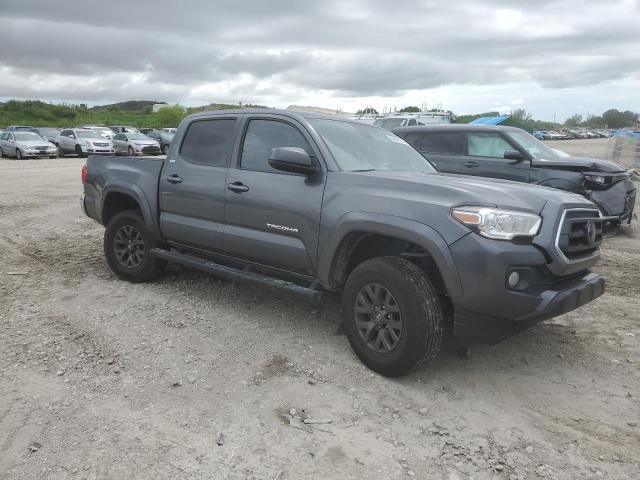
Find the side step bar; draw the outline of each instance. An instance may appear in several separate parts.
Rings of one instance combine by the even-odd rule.
[[[257,273],[241,270],[223,265],[198,257],[178,252],[155,248],[150,252],[157,257],[175,263],[206,272],[215,276],[236,281],[245,281],[260,285],[264,287],[289,293],[303,298],[313,305],[317,305],[321,301],[322,295],[321,291],[306,287],[301,286],[294,283],[270,277]]]

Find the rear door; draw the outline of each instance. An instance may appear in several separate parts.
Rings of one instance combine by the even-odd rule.
[[[236,132],[237,116],[221,116],[219,117],[192,120],[185,128],[182,143],[171,150],[162,171],[159,186],[160,210],[160,228],[163,235],[168,241],[212,252],[220,252],[223,248],[223,238],[225,211],[226,178]]]
[[[315,274],[320,219],[325,175],[323,162],[319,158],[317,147],[302,125],[289,118],[274,116],[246,118],[242,145],[235,165],[231,167],[227,178],[225,248],[233,256],[273,267],[310,275]],[[268,162],[271,150],[277,147],[302,147],[317,163],[321,172],[311,177],[279,171],[272,168]]]
[[[519,160],[505,159],[503,154],[508,150],[522,151],[498,131],[492,132],[469,131],[465,133],[467,154],[462,162],[460,173],[464,174],[484,177],[497,178],[529,183],[531,166],[529,158],[523,154],[523,159]]]
[[[405,140],[424,155],[437,167],[439,171],[446,173],[460,173],[461,165],[465,148],[465,140],[462,132],[455,132],[437,131],[420,131],[405,133]]]

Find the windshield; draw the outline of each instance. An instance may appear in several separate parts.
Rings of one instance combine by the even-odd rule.
[[[142,134],[128,133],[127,132],[127,136],[129,140],[149,140],[151,139],[147,136]]]
[[[525,131],[510,131],[506,134],[523,149],[529,153],[534,159],[550,159],[559,158],[559,155],[552,149],[548,147],[543,143]]]
[[[100,138],[100,137],[96,132],[92,131],[76,131],[76,134],[78,138],[95,138],[93,139]]]
[[[391,129],[405,125],[404,124],[406,119],[402,118],[388,118],[386,119],[379,119],[374,122],[374,125],[379,126],[386,129]]]
[[[43,140],[38,134],[30,132],[14,132],[14,136],[16,141],[36,141]]]
[[[371,170],[436,172],[435,168],[419,153],[402,139],[392,133],[377,127],[368,125],[334,120],[318,119],[313,119],[309,122],[323,139],[341,169],[345,171],[356,171]]]

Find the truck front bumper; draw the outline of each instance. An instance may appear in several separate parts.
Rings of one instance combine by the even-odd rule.
[[[453,299],[454,309],[454,335],[467,341],[494,344],[515,334],[540,321],[546,320],[571,311],[590,302],[604,293],[606,281],[600,275],[590,272],[587,268],[562,276],[552,273],[548,267],[549,259],[541,249],[532,244],[518,244],[487,239],[476,234],[469,234],[450,246],[463,287],[463,296]],[[518,273],[519,281],[514,285],[509,285],[509,277],[514,271]]]
[[[454,328],[455,336],[468,341],[491,344],[495,344],[522,331],[535,323],[567,313],[588,303],[603,294],[605,290],[605,281],[603,277],[594,273],[586,273],[582,276],[565,281],[554,285],[551,289],[540,292],[537,296],[538,304],[530,313],[518,317],[507,319],[479,313],[460,310],[456,310],[455,315]]]

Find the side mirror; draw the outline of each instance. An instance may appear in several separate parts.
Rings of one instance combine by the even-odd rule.
[[[310,157],[305,151],[304,149],[297,147],[278,147],[272,149],[268,162],[275,169],[287,172],[300,174],[309,176],[316,172],[317,170]]]
[[[525,158],[523,154],[520,151],[516,150],[506,150],[504,153],[504,157],[505,159],[516,160],[522,160]]]

